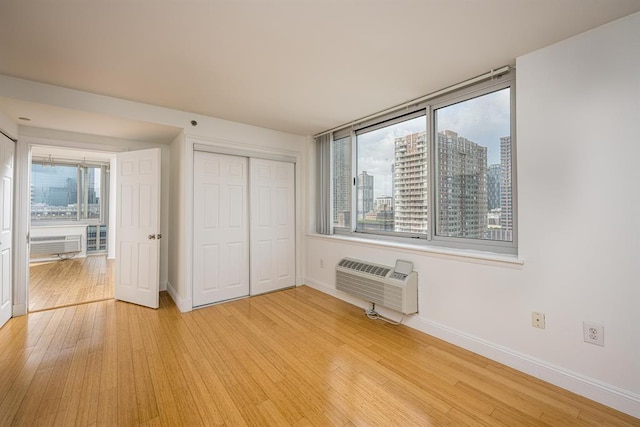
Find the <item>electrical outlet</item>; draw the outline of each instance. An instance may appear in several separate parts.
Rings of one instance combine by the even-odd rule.
[[[536,312],[532,312],[532,326],[535,327],[542,329],[545,329],[546,324],[545,321],[545,314],[543,313]]]
[[[324,269],[324,261],[321,257],[320,262],[320,268]]]
[[[583,337],[585,342],[601,346],[604,346],[604,326],[598,324],[587,322],[583,322]]]

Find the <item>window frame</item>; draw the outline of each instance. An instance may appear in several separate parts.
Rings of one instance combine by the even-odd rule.
[[[349,137],[351,141],[351,173],[352,177],[351,206],[351,227],[334,227],[335,234],[348,235],[390,241],[465,250],[474,250],[501,254],[518,255],[517,167],[516,102],[516,80],[515,69],[489,80],[467,86],[432,98],[408,108],[386,114],[350,127],[347,132],[344,128],[333,133],[335,139]],[[512,241],[478,239],[466,237],[437,236],[437,231],[439,210],[438,205],[437,164],[437,137],[435,123],[435,112],[439,109],[498,91],[510,87],[510,125],[511,151]],[[427,137],[428,193],[427,234],[357,229],[357,157],[357,135],[365,133],[420,116],[421,110],[425,116]],[[332,167],[334,161],[332,152]]]
[[[67,166],[76,168],[76,195],[77,212],[74,219],[64,219],[44,220],[34,221],[32,217],[32,208],[29,209],[29,219],[31,227],[50,226],[81,225],[105,225],[108,221],[109,187],[110,164],[106,162],[93,161],[57,160],[52,160],[42,157],[34,157],[31,162],[30,175],[33,174],[33,164],[38,164],[50,166]],[[83,184],[89,185],[89,181],[85,179],[85,173],[88,178],[88,172],[89,168],[98,168],[100,171],[101,191],[100,204],[100,218],[82,218],[83,205],[86,203]]]

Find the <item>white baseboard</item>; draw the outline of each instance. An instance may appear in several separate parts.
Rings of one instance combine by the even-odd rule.
[[[181,298],[178,293],[168,280],[166,286],[166,290],[169,294],[176,305],[181,312],[187,312],[192,311],[192,306],[191,301]]]
[[[530,375],[635,417],[640,418],[640,395],[560,367],[479,338],[414,315],[407,319],[404,324],[425,333],[483,356]],[[360,307],[366,307],[366,302],[336,290],[333,286],[311,279],[307,279],[306,284],[315,289]]]
[[[26,304],[14,304],[12,308],[12,317],[27,315],[27,309]]]

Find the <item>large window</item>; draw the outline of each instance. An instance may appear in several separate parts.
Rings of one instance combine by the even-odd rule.
[[[32,163],[31,184],[31,219],[33,225],[57,222],[76,222],[99,223],[105,221],[108,188],[104,185],[108,172],[106,165],[90,164],[80,164],[56,162],[44,159],[34,159]]]
[[[334,229],[341,232],[419,239],[437,245],[516,254],[513,172],[515,139],[513,134],[514,112],[514,75],[508,74],[500,79],[482,83],[430,100],[407,111],[363,123],[349,131],[334,134],[333,153],[333,203]],[[356,220],[350,220],[353,212]]]

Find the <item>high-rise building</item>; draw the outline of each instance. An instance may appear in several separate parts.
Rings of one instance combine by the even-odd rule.
[[[513,241],[513,208],[512,175],[512,159],[511,136],[500,137],[500,153],[502,173],[501,188],[501,227],[503,234],[502,240],[509,241]]]
[[[375,212],[389,211],[393,211],[393,197],[391,196],[381,195],[383,196],[378,196],[375,200]]]
[[[395,151],[393,168],[394,216],[395,224],[394,231],[398,232],[421,233],[426,233],[428,225],[428,179],[427,156],[428,152],[427,145],[426,132],[419,132],[395,139]]]
[[[501,207],[501,195],[502,179],[501,164],[492,164],[488,166],[487,173],[487,205],[488,211],[492,211]]]
[[[333,221],[335,226],[342,227],[349,227],[351,222],[351,194],[352,184],[351,161],[351,142],[349,138],[343,138],[333,142],[333,199],[334,203],[333,210]]]
[[[373,212],[374,208],[374,176],[368,174],[367,171],[363,171],[358,175],[357,184],[357,200],[358,218],[364,218],[365,213]]]
[[[475,238],[482,239],[487,228],[487,148],[460,136],[455,132],[447,130],[437,134],[437,158],[439,218],[436,233],[440,236]]]

